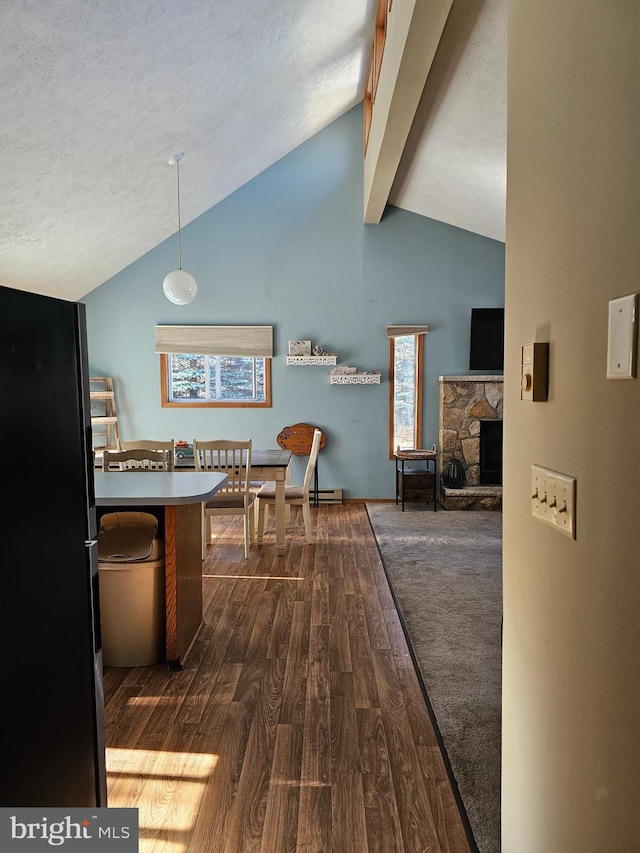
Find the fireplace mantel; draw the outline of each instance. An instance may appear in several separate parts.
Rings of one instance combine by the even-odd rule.
[[[485,375],[475,374],[471,374],[467,375],[462,375],[440,376],[439,379],[440,383],[447,382],[480,382],[484,383],[491,382],[498,382],[502,383],[504,378],[502,374],[489,374]]]

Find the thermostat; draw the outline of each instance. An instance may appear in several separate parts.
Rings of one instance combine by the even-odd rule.
[[[546,401],[548,397],[548,360],[549,344],[545,342],[538,342],[522,347],[521,366],[521,400],[528,401]]]

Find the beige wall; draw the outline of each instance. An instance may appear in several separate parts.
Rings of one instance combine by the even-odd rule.
[[[541,0],[510,0],[508,184],[506,259],[506,295],[504,579],[503,853],[634,853],[640,846],[640,380],[606,380],[607,312],[610,299],[640,290],[640,2],[636,0]],[[529,491],[532,462],[577,477],[577,538],[575,542],[531,517]],[[519,401],[519,347],[536,340],[550,342],[550,397],[546,404]]]

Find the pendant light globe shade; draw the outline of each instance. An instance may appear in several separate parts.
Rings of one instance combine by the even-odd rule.
[[[163,290],[166,298],[176,305],[185,305],[191,302],[195,298],[198,288],[195,278],[188,272],[180,268],[169,273],[165,278],[163,284]]]

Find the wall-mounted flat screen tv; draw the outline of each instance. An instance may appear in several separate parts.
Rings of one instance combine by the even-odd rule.
[[[470,352],[469,370],[479,370],[502,371],[504,367],[504,308],[472,308],[471,314]]]

